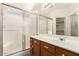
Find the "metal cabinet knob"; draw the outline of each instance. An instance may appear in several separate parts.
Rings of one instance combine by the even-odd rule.
[[[48,49],[50,47],[44,46],[44,48]]]

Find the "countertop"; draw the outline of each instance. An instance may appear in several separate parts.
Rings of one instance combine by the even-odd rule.
[[[66,49],[79,54],[79,37],[73,37],[69,36],[57,35],[49,35],[45,34],[41,34],[39,35],[31,36],[31,37],[36,39],[42,41],[46,42],[59,47]],[[61,38],[65,39],[62,41],[59,39]]]

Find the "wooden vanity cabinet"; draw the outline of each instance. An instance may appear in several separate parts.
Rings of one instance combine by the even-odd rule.
[[[40,56],[40,41],[36,39],[31,38],[30,43],[31,43],[30,46],[31,47],[30,54],[33,56]]]
[[[59,47],[45,42],[32,38],[30,40],[30,48],[31,48],[30,52],[32,56],[79,56],[79,54],[73,52],[69,50],[62,48]]]

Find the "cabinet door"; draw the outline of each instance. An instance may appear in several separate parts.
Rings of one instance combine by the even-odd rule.
[[[77,54],[66,50],[63,50],[64,55],[67,56],[79,56]]]
[[[61,48],[56,47],[56,56],[76,56],[78,55],[74,53]]]
[[[31,43],[32,41],[31,46],[31,55],[34,56],[40,56],[40,41],[33,39],[32,39]]]
[[[52,54],[43,48],[41,48],[41,56],[53,56],[53,54]]]
[[[33,55],[33,52],[32,54],[33,51],[32,52],[33,49],[33,42],[31,41],[33,41],[30,37],[30,54]]]
[[[64,56],[63,52],[61,48],[56,47],[56,56]]]
[[[38,45],[34,44],[33,43],[32,54],[34,56],[40,56],[40,47]]]

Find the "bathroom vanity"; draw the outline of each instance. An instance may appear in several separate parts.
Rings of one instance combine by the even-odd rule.
[[[71,40],[68,41],[65,37],[65,41],[63,40],[59,40],[61,39],[59,37],[61,36],[54,35],[56,36],[51,36],[43,35],[45,36],[41,35],[42,36],[38,35],[35,35],[37,36],[32,36],[30,39],[30,43],[31,51],[30,51],[32,56],[78,56],[79,54],[79,46],[77,46],[78,44],[76,45],[74,44],[79,42],[78,41],[76,42],[75,40],[75,43],[70,43],[69,41]],[[64,39],[64,37],[62,38]],[[73,41],[72,40],[72,42],[73,42]]]

